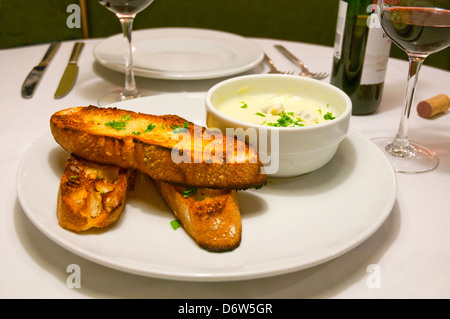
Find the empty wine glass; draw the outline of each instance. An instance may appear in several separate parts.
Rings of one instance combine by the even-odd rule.
[[[100,4],[116,14],[120,21],[123,33],[124,42],[125,48],[124,47],[125,65],[125,86],[124,90],[114,91],[102,97],[98,100],[99,105],[105,105],[116,102],[123,101],[140,97],[140,93],[135,84],[132,45],[132,32],[133,22],[136,14],[148,7],[154,0],[98,0]]]
[[[407,84],[404,100],[404,105],[397,134],[393,139],[379,138],[372,140],[387,152],[387,156],[396,172],[409,173],[416,173],[428,171],[433,169],[439,164],[439,157],[431,150],[408,139],[408,122],[417,82],[419,71],[426,57],[431,54],[446,48],[450,45],[450,0],[377,0],[377,12],[385,32],[394,43],[407,53],[409,61]]]

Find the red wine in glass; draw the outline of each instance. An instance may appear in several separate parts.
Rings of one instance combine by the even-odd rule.
[[[445,48],[450,45],[450,10],[434,8],[410,7],[392,7],[390,8],[385,8],[381,16],[381,21],[385,31],[389,36],[400,48],[411,53],[423,53],[430,54]]]
[[[375,0],[377,12],[380,18],[381,24],[385,32],[395,44],[407,53],[409,62],[408,71],[407,85],[399,128],[394,138],[381,138],[373,139],[374,143],[386,151],[387,157],[396,172],[407,173],[416,173],[430,171],[437,167],[439,160],[438,156],[431,150],[424,146],[409,140],[408,133],[408,122],[416,88],[419,72],[424,60],[428,55],[444,49],[450,45],[450,0]]]

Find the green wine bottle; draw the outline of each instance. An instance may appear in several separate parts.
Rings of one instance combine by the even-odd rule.
[[[349,95],[353,105],[352,115],[362,115],[374,113],[378,108],[381,101],[391,44],[391,40],[385,35],[374,9],[373,0],[340,0],[335,41],[332,71],[330,83],[341,89]]]

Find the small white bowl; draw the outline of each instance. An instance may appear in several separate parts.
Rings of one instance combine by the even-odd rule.
[[[206,124],[208,128],[218,128],[224,135],[228,128],[235,132],[239,138],[244,138],[256,147],[266,170],[268,176],[281,178],[301,175],[318,169],[328,163],[334,156],[341,141],[346,137],[349,127],[352,105],[350,98],[341,90],[327,83],[312,79],[293,75],[257,74],[236,77],[220,82],[209,89],[206,96]],[[289,91],[290,94],[315,100],[325,105],[330,103],[339,114],[335,119],[314,125],[299,127],[274,127],[248,123],[233,118],[224,114],[220,110],[220,104],[229,99],[240,95],[244,87],[247,94],[269,94]],[[249,131],[256,131],[257,140],[250,138]]]

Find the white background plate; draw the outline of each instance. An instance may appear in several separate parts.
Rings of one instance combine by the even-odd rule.
[[[146,177],[139,175],[135,190],[129,194],[126,206],[118,222],[109,229],[78,234],[62,229],[58,224],[56,216],[56,201],[60,178],[67,154],[58,146],[49,132],[40,137],[25,154],[18,171],[17,180],[18,196],[23,209],[34,225],[55,242],[76,254],[95,262],[112,268],[146,276],[169,279],[196,281],[216,281],[239,280],[271,276],[301,270],[335,258],[358,245],[374,233],[389,215],[396,199],[396,177],[384,155],[363,135],[351,129],[348,136],[342,143],[335,157],[322,169],[296,178],[272,180],[262,189],[239,192],[243,226],[241,246],[229,253],[212,253],[199,248],[181,228],[173,230],[169,224],[174,217]],[[176,114],[199,124],[204,124],[204,94],[175,94],[154,96],[120,103],[115,105],[125,109],[156,114]]]
[[[245,72],[257,66],[263,59],[263,51],[257,44],[246,38],[230,33],[212,30],[189,28],[157,28],[133,31],[134,70],[136,75],[150,78],[169,79],[202,79],[215,78]],[[94,50],[94,57],[100,64],[117,71],[124,72],[123,45],[123,36],[119,34],[108,38],[98,44]]]

